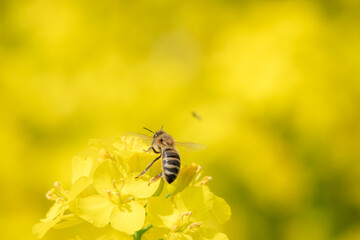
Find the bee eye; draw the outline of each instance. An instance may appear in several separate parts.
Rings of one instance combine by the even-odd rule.
[[[159,135],[157,134],[155,134],[154,137],[155,138]]]

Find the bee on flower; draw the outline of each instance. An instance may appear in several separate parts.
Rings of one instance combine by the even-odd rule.
[[[226,235],[208,227],[204,221],[210,217],[215,217],[221,225],[230,218],[230,207],[224,200],[211,192],[207,184],[211,180],[211,176],[203,176],[201,167],[194,163],[180,167],[180,157],[174,146],[173,138],[161,129],[153,134],[153,143],[148,147],[139,137],[135,136],[117,138],[109,144],[98,140],[92,140],[90,145],[96,151],[89,151],[88,155],[74,157],[72,163],[72,185],[68,191],[58,182],[53,187],[45,196],[55,202],[43,220],[33,226],[33,233],[40,238],[52,228],[57,229],[70,227],[83,222],[87,222],[100,229],[107,228],[95,239],[132,239],[139,240],[168,239],[200,239],[204,236],[208,239],[227,239]],[[148,173],[153,162],[146,167],[145,166],[147,160],[152,158],[157,152],[163,160],[162,169],[154,168],[153,173],[162,170],[162,175],[155,180]],[[217,238],[210,238],[209,233],[213,234]],[[76,239],[83,239],[75,233]],[[145,167],[146,171],[139,172]],[[85,240],[90,236],[83,236]],[[145,153],[144,148],[149,149]],[[179,160],[179,163],[171,162]],[[176,173],[172,169],[176,169]]]

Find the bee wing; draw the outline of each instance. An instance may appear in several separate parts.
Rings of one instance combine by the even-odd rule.
[[[126,136],[134,136],[138,137],[144,141],[146,143],[147,143],[151,144],[153,140],[153,137],[143,134],[135,132],[127,132],[123,134]]]
[[[176,142],[176,146],[183,147],[191,149],[198,150],[206,148],[206,146],[200,144],[189,142]]]

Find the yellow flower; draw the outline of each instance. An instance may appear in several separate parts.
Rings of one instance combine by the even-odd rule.
[[[150,222],[156,227],[161,228],[168,228],[168,232],[164,235],[164,239],[227,239],[226,235],[218,232],[203,225],[203,223],[212,213],[216,216],[220,223],[223,223],[230,218],[230,208],[223,199],[213,194],[206,185],[200,186],[189,186],[173,198],[153,197],[148,200],[147,211]],[[205,235],[205,233],[210,231],[213,235]],[[151,235],[151,230],[147,233]]]
[[[190,239],[227,240],[226,235],[206,226],[206,220],[210,217],[217,219],[219,223],[225,223],[231,216],[229,205],[221,198],[212,193],[206,184],[211,180],[210,176],[204,176],[200,166],[194,163],[183,166],[177,178],[172,184],[167,184],[162,178],[149,186],[150,177],[161,172],[161,164],[156,164],[145,174],[139,178],[134,178],[142,172],[150,161],[154,159],[155,154],[142,151],[149,147],[137,137],[121,137],[110,143],[104,143],[98,140],[90,140],[90,146],[95,147],[95,152],[88,151],[88,155],[74,157],[72,161],[72,186],[70,191],[65,191],[60,183],[56,183],[54,188],[47,193],[47,198],[56,202],[48,212],[45,218],[33,227],[33,231],[38,237],[42,237],[50,228],[64,228],[85,221],[98,228],[104,228],[111,225],[99,239],[124,239],[147,240],[162,239],[166,240],[179,239],[192,240]],[[76,240],[82,237],[76,235]]]
[[[194,163],[192,163],[192,164],[184,166],[181,170],[176,180],[171,184],[167,185],[167,188],[170,195],[174,195],[183,190],[194,180],[201,169],[202,168],[198,165]]]
[[[103,227],[110,223],[113,228],[128,234],[132,234],[143,227],[145,219],[145,210],[141,199],[149,197],[153,195],[159,186],[159,182],[150,186],[146,185],[148,181],[142,180],[135,180],[135,174],[130,174],[127,176],[123,176],[118,169],[116,162],[112,160],[104,160],[97,168],[94,173],[93,179],[93,185],[98,193],[78,200],[76,208],[76,214],[81,218],[91,223],[97,227]]]
[[[72,161],[72,175],[73,173],[72,181],[73,185],[70,191],[65,191],[62,186],[60,182],[55,182],[55,188],[52,188],[45,196],[50,200],[56,201],[55,202],[46,215],[46,218],[40,220],[40,223],[34,225],[33,229],[33,233],[40,239],[50,228],[58,228],[70,226],[78,223],[82,222],[78,217],[72,214],[64,215],[65,211],[69,209],[73,208],[74,202],[77,196],[81,193],[91,184],[92,180],[93,179],[89,178],[93,164],[93,160],[89,157],[85,157],[75,156]]]
[[[76,180],[70,191],[65,191],[60,183],[58,182],[55,183],[55,188],[52,188],[46,195],[49,200],[55,201],[54,205],[50,209],[46,215],[46,218],[40,220],[40,223],[34,225],[33,232],[39,239],[51,228],[58,226],[58,228],[64,226],[68,226],[76,224],[80,222],[78,218],[72,214],[64,215],[66,210],[72,207],[72,204],[75,199],[84,189],[91,184],[91,179],[83,176]],[[64,222],[60,221],[64,220]]]

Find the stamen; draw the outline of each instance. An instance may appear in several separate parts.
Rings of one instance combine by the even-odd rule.
[[[111,190],[109,189],[104,191],[106,193],[107,193],[108,196],[111,201],[112,197]]]
[[[201,166],[198,165],[197,169],[196,170],[196,175],[195,182],[197,182],[201,177],[203,175],[201,171],[202,170]]]
[[[125,179],[124,178],[120,178],[119,180],[120,182],[119,191],[121,191],[125,183]]]
[[[197,222],[193,223],[187,227],[189,230],[193,230],[194,228],[198,228],[202,225],[200,224],[202,223]]]
[[[190,210],[189,212],[185,212],[180,215],[180,219],[178,223],[181,227],[181,231],[183,231],[186,226],[190,223],[189,220],[190,222],[190,217],[192,214],[192,213]]]
[[[123,203],[127,203],[135,199],[133,197],[129,197],[127,198],[123,201]]]
[[[103,149],[100,149],[99,154],[99,162],[103,161],[107,159],[113,159],[112,153],[111,155],[105,148],[101,148]]]
[[[58,198],[54,192],[54,189],[51,190],[46,193],[46,198],[49,200],[57,201],[55,200]]]
[[[189,212],[185,212],[181,214],[180,219],[182,220],[184,216],[189,216],[189,218],[192,214],[192,213],[190,210]]]
[[[171,230],[172,231],[174,232],[178,230],[178,225],[174,225]]]
[[[212,177],[210,176],[206,176],[202,178],[199,182],[195,184],[195,186],[199,186],[209,183],[212,179]]]
[[[62,185],[60,182],[56,181],[54,184],[54,185],[59,192],[61,192],[63,190]]]
[[[62,198],[58,198],[56,199],[56,203],[60,204],[58,203],[63,203],[66,201]]]
[[[55,187],[54,192],[57,195],[61,198],[66,199],[70,196],[69,195],[63,188],[62,184],[58,181],[57,180],[54,184]]]

